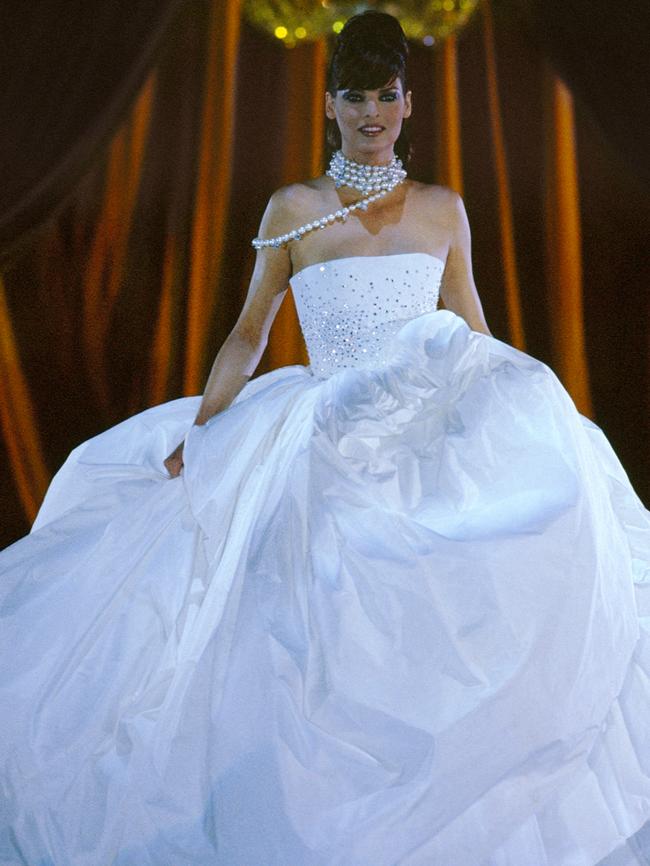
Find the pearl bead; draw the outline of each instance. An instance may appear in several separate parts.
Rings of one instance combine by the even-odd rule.
[[[358,209],[367,210],[368,204],[387,194],[406,178],[406,173],[399,158],[395,156],[388,165],[374,166],[358,163],[345,157],[340,149],[332,157],[326,174],[334,180],[335,188],[345,185],[358,189],[364,195],[361,200],[274,238],[268,239],[254,238],[251,243],[257,249],[269,246],[277,247],[291,240],[299,240],[308,232],[317,228],[323,228],[338,219],[345,221],[348,215]]]

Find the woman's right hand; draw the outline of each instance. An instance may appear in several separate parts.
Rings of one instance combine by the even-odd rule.
[[[183,455],[184,441],[183,439],[170,455],[164,460],[164,464],[169,473],[172,478],[180,475],[183,465]]]

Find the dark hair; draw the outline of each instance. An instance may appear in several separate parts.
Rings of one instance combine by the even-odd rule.
[[[408,43],[399,21],[392,15],[374,10],[367,10],[349,18],[338,35],[328,67],[326,86],[332,97],[336,97],[337,90],[350,88],[367,89],[380,89],[396,78],[400,79],[404,93],[408,91],[407,74]],[[409,137],[408,119],[404,119],[400,133],[394,145],[394,150],[406,169],[412,150]],[[336,119],[326,118],[326,142],[329,158],[333,152],[341,147],[341,135]]]

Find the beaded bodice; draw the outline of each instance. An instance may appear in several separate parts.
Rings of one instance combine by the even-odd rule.
[[[311,371],[318,377],[326,377],[344,367],[371,367],[381,362],[392,337],[405,322],[423,313],[437,310],[444,261],[427,253],[410,252],[396,254],[347,257],[309,265],[294,274],[290,281],[301,326],[309,355]]]

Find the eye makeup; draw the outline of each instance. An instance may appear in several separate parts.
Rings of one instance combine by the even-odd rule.
[[[359,101],[362,97],[361,91],[352,90],[344,91],[343,98],[350,101]],[[380,99],[387,97],[389,101],[395,101],[399,93],[395,90],[387,92],[380,94]]]

